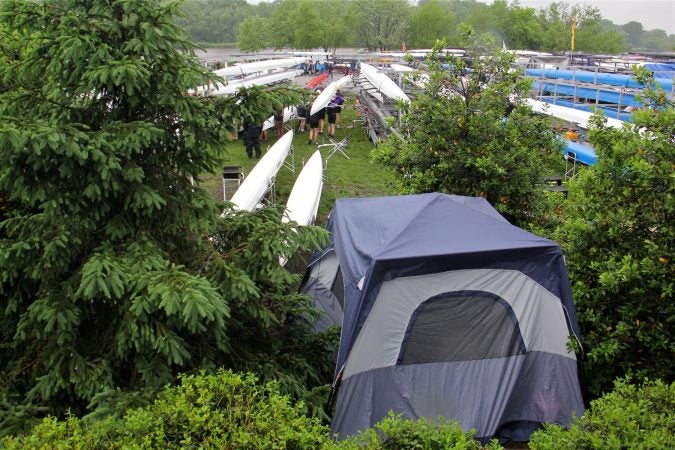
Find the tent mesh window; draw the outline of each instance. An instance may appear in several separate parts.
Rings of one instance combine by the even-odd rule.
[[[474,291],[466,292],[462,291],[442,294],[428,299],[419,305],[411,317],[405,335],[398,360],[399,365],[488,359],[506,357],[525,353],[526,349],[513,311],[508,303],[496,295],[484,292]]]
[[[333,284],[331,287],[331,291],[337,299],[341,307],[344,311],[344,285],[342,273],[340,265],[338,269],[334,279]]]

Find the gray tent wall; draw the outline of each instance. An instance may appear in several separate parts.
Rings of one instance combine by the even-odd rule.
[[[306,278],[299,291],[314,298],[314,303],[323,315],[314,323],[313,331],[317,333],[323,331],[331,326],[342,324],[343,312],[343,305],[342,280],[340,276],[338,260],[333,248],[329,247],[323,251],[314,255],[310,261],[307,270]]]
[[[574,415],[582,415],[583,407],[577,376],[575,355],[567,350],[569,332],[579,333],[561,251],[557,244],[512,226],[483,199],[436,194],[337,200],[328,224],[344,284],[344,308],[341,339],[337,363],[341,383],[331,428],[341,439],[376,424],[391,410],[411,418],[455,418],[466,430],[474,428],[483,442],[494,436],[524,441],[539,424],[546,422],[568,425]]]

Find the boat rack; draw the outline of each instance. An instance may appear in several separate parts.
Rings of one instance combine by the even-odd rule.
[[[358,97],[361,104],[360,110],[362,119],[364,124],[364,130],[373,144],[377,146],[380,140],[387,139],[390,134],[394,134],[400,137],[400,134],[396,128],[388,125],[389,119],[394,118],[398,120],[400,112],[393,100],[387,99],[380,101],[371,95],[371,88],[362,86]]]
[[[351,135],[347,135],[347,136],[340,140],[338,140],[328,137],[328,143],[318,145],[316,149],[320,149],[325,147],[329,149],[329,153],[325,159],[326,163],[334,154],[339,153],[347,159],[350,159],[346,151],[349,141]]]

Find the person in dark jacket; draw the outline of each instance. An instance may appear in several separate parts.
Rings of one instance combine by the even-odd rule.
[[[318,140],[319,127],[321,118],[325,116],[325,108],[323,108],[311,115],[311,107],[309,107],[306,112],[307,114],[307,121],[309,125],[310,130],[309,135],[309,139],[308,144],[317,144]],[[315,98],[313,97],[310,106]]]
[[[336,123],[336,119],[338,107],[334,102],[334,98],[329,104],[326,109],[327,113],[328,127],[328,135],[332,138],[334,138],[335,134]]]
[[[243,140],[248,158],[253,159],[253,152],[255,149],[255,158],[261,158],[260,139],[262,131],[262,126],[258,125],[251,119],[247,117],[244,121],[243,126]]]
[[[310,107],[310,105],[306,104],[299,104],[296,109],[297,115],[300,119],[298,131],[299,132],[301,133],[305,131],[307,122],[307,111]]]

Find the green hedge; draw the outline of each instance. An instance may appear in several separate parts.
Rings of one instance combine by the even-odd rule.
[[[434,422],[423,418],[418,420],[403,419],[400,415],[391,414],[364,433],[342,442],[339,447],[340,450],[436,450],[455,449],[459,450],[502,449],[495,439],[486,447],[482,446],[479,442],[473,439],[474,431],[466,433],[462,431],[458,423],[454,421],[441,420]]]
[[[28,435],[6,438],[0,442],[0,449],[40,448],[45,449],[168,449],[179,448],[234,449],[408,450],[417,449],[431,450],[456,449],[460,450],[497,449],[502,448],[494,441],[484,448],[473,438],[473,432],[464,433],[456,422],[441,420],[438,424],[424,419],[414,421],[391,414],[371,429],[342,442],[332,441],[328,428],[316,419],[305,416],[302,404],[293,405],[288,397],[280,394],[275,383],[259,385],[253,375],[220,370],[217,374],[182,376],[180,386],[166,387],[150,407],[130,409],[121,420],[110,418],[86,423],[73,416],[61,421],[48,417]],[[615,390],[592,403],[590,409],[567,430],[561,426],[548,425],[533,435],[529,445],[533,449],[671,449],[675,440],[675,383],[668,385],[658,380],[635,386],[624,380],[615,382]]]
[[[46,419],[27,436],[7,439],[2,443],[6,449],[44,448],[51,449],[125,449],[130,448],[151,449],[187,448],[250,449],[317,449],[328,448],[333,444],[329,437],[328,429],[317,420],[304,416],[301,405],[292,405],[288,397],[280,395],[274,384],[260,386],[253,375],[236,374],[229,371],[221,371],[214,375],[182,376],[180,386],[166,388],[151,407],[130,410],[122,420],[107,419],[86,425],[74,416],[62,422],[52,418]]]
[[[645,383],[641,385],[633,385],[624,380],[615,381],[615,389],[610,393],[592,402],[590,409],[567,430],[559,426],[548,425],[542,430],[534,433],[530,441],[530,449],[554,449],[558,450],[571,449],[670,449],[675,448],[675,383],[669,385],[659,381]]]
[[[482,448],[471,433],[463,433],[457,423],[441,421],[439,425],[426,420],[413,421],[390,415],[372,429],[342,442],[335,442],[330,436],[329,428],[317,420],[304,416],[302,404],[292,405],[289,398],[280,394],[275,384],[258,385],[253,375],[221,371],[214,375],[182,376],[179,386],[166,388],[150,407],[130,409],[121,420],[110,418],[86,423],[73,416],[61,421],[48,417],[28,435],[0,440],[0,448],[11,449],[39,448],[48,449],[160,449],[187,448],[224,449],[307,449],[344,450],[447,449],[470,450]],[[489,448],[501,448],[494,442]]]

